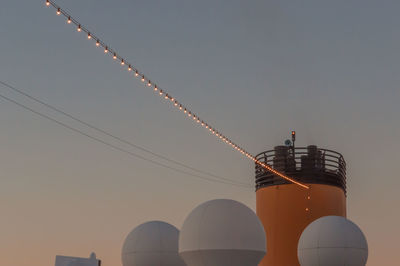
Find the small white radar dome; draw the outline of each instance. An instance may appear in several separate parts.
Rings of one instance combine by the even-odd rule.
[[[185,265],[178,253],[178,246],[179,232],[177,228],[167,223],[159,221],[151,221],[140,225],[132,230],[127,236],[122,249],[122,262],[123,266],[183,266]]]
[[[188,266],[257,266],[266,253],[266,240],[264,228],[255,213],[248,207],[234,200],[219,199],[209,201],[202,204],[195,208],[187,217],[182,227],[179,239],[179,253]]]
[[[298,246],[298,258],[301,266],[365,266],[368,258],[368,247],[366,239],[364,235],[357,225],[343,217],[337,216],[325,216],[311,223],[303,232],[300,238]]]

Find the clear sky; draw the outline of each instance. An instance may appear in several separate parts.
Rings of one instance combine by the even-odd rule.
[[[348,217],[359,225],[367,236],[370,250],[369,265],[394,265],[398,258],[400,183],[399,175],[400,149],[400,72],[400,31],[399,0],[332,0],[197,1],[59,0],[58,3],[160,85],[175,95],[202,117],[254,154],[283,143],[293,128],[298,132],[298,146],[314,144],[341,152],[348,163]],[[19,266],[53,266],[56,254],[87,257],[94,250],[107,266],[120,266],[120,250],[126,234],[140,223],[154,219],[170,222],[179,228],[189,211],[204,201],[217,198],[232,198],[255,208],[255,194],[253,190],[204,181],[150,164],[95,142],[0,99],[0,265]],[[86,121],[151,150],[212,173],[253,185],[254,165],[189,121],[180,113],[165,103],[125,72],[82,34],[44,6],[44,0],[2,1],[0,8],[0,80],[7,82]],[[134,152],[142,153],[87,129],[0,86],[0,92],[38,110]]]

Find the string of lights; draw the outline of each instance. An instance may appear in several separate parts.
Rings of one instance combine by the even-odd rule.
[[[251,186],[242,184],[241,183],[237,183],[233,181],[228,181],[210,178],[202,176],[182,170],[178,168],[173,167],[145,157],[110,143],[99,138],[89,134],[83,131],[42,113],[35,110],[6,96],[1,94],[0,95],[0,99],[2,99],[12,103],[24,109],[41,117],[51,121],[65,128],[75,132],[107,146],[131,156],[135,157],[162,167],[190,176],[208,181],[231,185],[248,189],[251,189]]]
[[[244,186],[251,187],[249,184],[240,182],[224,177],[213,174],[203,170],[198,169],[160,154],[154,152],[148,149],[133,143],[129,141],[98,127],[86,122],[81,119],[66,112],[29,94],[24,91],[13,86],[5,82],[0,80],[0,84],[12,90],[17,93],[26,97],[42,105],[75,121],[85,126],[98,132],[114,139],[122,143],[130,146],[134,148],[147,153],[153,156],[158,158],[185,168],[192,171],[217,179],[222,180]]]
[[[218,138],[223,142],[230,146],[235,150],[239,152],[244,156],[263,167],[266,170],[286,180],[303,188],[308,189],[309,187],[297,181],[274,169],[265,163],[260,161],[253,155],[224,135],[222,133],[206,122],[179,101],[169,93],[161,88],[154,82],[153,82],[146,76],[131,64],[123,57],[108,45],[100,39],[75,19],[72,16],[51,0],[46,0],[46,6],[51,6],[55,8],[58,16],[63,16],[66,18],[66,22],[75,26],[78,32],[86,33],[87,39],[95,42],[95,46],[104,50],[104,54],[108,54],[112,56],[113,60],[117,61],[122,66],[126,67],[126,71],[133,73],[133,76],[139,79],[144,84],[158,95],[163,98],[185,114],[188,118],[207,130],[211,134]]]

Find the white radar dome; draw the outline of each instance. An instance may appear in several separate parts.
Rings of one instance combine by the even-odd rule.
[[[368,254],[368,247],[366,239],[364,235],[357,225],[343,217],[337,216],[325,216],[311,223],[303,232],[300,238],[298,246],[298,258],[301,266],[362,266],[366,265]]]
[[[246,206],[234,200],[220,199],[208,201],[195,208],[187,217],[182,227],[179,239],[179,253],[188,266],[257,266],[266,253],[266,241],[265,232],[262,224],[254,212]]]
[[[158,221],[151,221],[140,225],[132,230],[127,236],[122,249],[122,262],[123,266],[183,266],[185,265],[178,253],[178,248],[179,230],[174,226],[164,222]]]

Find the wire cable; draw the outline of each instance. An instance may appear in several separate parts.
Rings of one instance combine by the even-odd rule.
[[[140,150],[171,163],[173,163],[180,166],[198,173],[202,174],[218,179],[224,180],[230,182],[232,182],[243,185],[248,186],[249,184],[244,183],[216,175],[203,170],[198,169],[188,165],[159,154],[152,151],[122,138],[110,133],[105,130],[88,123],[79,118],[76,117],[35,97],[5,82],[0,80],[0,84],[28,98],[44,106],[65,116],[92,129],[110,137],[120,142],[128,145],[132,147]]]
[[[107,142],[99,138],[93,136],[73,127],[68,125],[49,116],[41,113],[35,110],[4,95],[0,94],[0,98],[1,98],[14,104],[41,117],[51,121],[63,127],[75,132],[79,134],[87,137],[95,141],[103,144],[116,150],[137,158],[171,170],[188,175],[194,177],[212,182],[216,182],[249,189],[252,187],[244,185],[226,181],[209,178],[195,174],[173,167],[164,164],[137,154]]]

